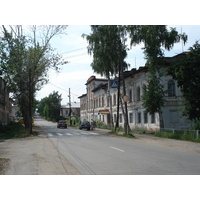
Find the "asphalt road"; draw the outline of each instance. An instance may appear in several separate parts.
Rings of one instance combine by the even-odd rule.
[[[67,160],[67,163],[77,170],[79,174],[86,175],[200,175],[200,153],[196,152],[185,151],[185,150],[145,143],[140,142],[138,139],[130,139],[112,136],[98,132],[81,130],[69,127],[66,129],[58,129],[55,123],[45,121],[40,118],[36,118],[35,123],[42,128],[50,142],[52,143],[59,153],[59,157]]]

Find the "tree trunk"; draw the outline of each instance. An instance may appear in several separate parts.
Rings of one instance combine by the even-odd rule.
[[[115,127],[114,126],[113,119],[112,104],[112,103],[110,91],[110,76],[108,76],[108,86],[109,98],[110,104],[109,102],[110,106],[110,120],[111,128]]]
[[[117,115],[116,120],[115,131],[116,133],[116,130],[119,126],[119,107],[120,93],[120,84],[121,74],[120,70],[121,72],[120,67],[119,65],[119,70],[118,74],[119,72],[118,81],[118,85],[117,100]]]

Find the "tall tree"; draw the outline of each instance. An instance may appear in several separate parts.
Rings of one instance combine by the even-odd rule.
[[[25,35],[23,31],[22,26],[15,26],[17,27],[10,26],[10,31],[3,25],[3,36],[1,39],[1,50],[0,52],[1,68],[4,73],[4,77],[9,87],[11,92],[13,92],[14,96],[17,100],[25,123],[25,127],[31,135],[32,131],[32,116],[34,100],[34,96],[36,91],[40,89],[42,85],[48,81],[47,77],[47,73],[50,68],[58,69],[58,66],[66,63],[62,59],[58,54],[55,54],[53,49],[51,48],[50,43],[53,37],[61,34],[65,34],[66,26],[58,26],[51,25],[47,26],[31,26],[29,34]]]
[[[195,122],[196,121],[200,121],[200,92],[199,94],[200,88],[200,45],[197,41],[193,46],[189,48],[189,52],[174,63],[170,69],[169,73],[172,75],[175,80],[177,80],[178,85],[181,89],[184,99],[184,104],[183,115],[187,117],[189,119]]]
[[[160,77],[162,76],[161,71],[161,67],[158,62],[159,58],[164,56],[164,50],[169,50],[173,48],[174,44],[183,40],[184,44],[187,40],[187,36],[184,34],[179,34],[174,27],[168,30],[166,25],[139,25],[131,26],[126,27],[130,35],[131,41],[131,46],[134,46],[138,44],[143,43],[144,45],[143,49],[144,51],[145,57],[147,61],[147,66],[149,69],[150,77],[149,77],[147,89],[143,97],[143,103],[146,108],[149,112],[153,114],[153,113],[158,112],[160,117],[160,127],[164,129],[164,124],[162,116],[162,107],[164,104],[164,92],[160,83]],[[157,99],[155,102],[155,96]]]
[[[118,77],[122,70],[122,73],[127,67],[127,63],[123,60],[125,59],[127,55],[125,41],[126,41],[126,37],[123,30],[123,27],[114,25],[113,26],[105,25],[94,25],[96,26],[91,26],[92,34],[86,36],[86,38],[89,44],[88,49],[89,54],[93,54],[93,61],[91,64],[92,68],[94,72],[98,73],[107,78],[109,78],[108,79],[110,83],[110,76],[114,75],[118,75]],[[110,102],[110,110],[112,110],[112,105]],[[112,118],[112,111],[111,114],[111,124],[113,119]],[[127,125],[128,123],[128,119],[125,119],[126,123]],[[107,87],[110,87],[109,83]],[[118,104],[119,106],[119,102],[118,100]],[[119,98],[119,93],[118,96]]]

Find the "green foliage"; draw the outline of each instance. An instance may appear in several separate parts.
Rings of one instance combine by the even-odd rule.
[[[200,130],[200,119],[196,119],[198,118],[194,119],[194,129],[196,130]]]
[[[142,98],[143,102],[143,106],[147,109],[145,110],[151,114],[153,114],[157,112],[161,112],[161,107],[163,107],[164,103],[164,94],[163,87],[160,83],[160,79],[158,75],[155,71],[150,73],[147,87],[143,94]],[[151,69],[152,71],[152,68]]]
[[[125,44],[126,38],[122,27],[121,26],[111,25],[94,25],[96,26],[91,26],[92,33],[89,35],[83,35],[84,38],[85,36],[89,44],[88,47],[88,53],[93,56],[93,61],[91,65],[94,72],[98,73],[107,77],[107,78],[111,75],[118,73],[120,64],[119,55],[120,55],[123,61],[123,65],[124,69],[127,68],[127,64],[124,60],[127,55],[127,51],[126,53],[127,48]]]
[[[36,91],[40,89],[48,80],[47,77],[47,73],[50,68],[58,69],[58,65],[65,64],[65,63],[57,53],[56,55],[50,45],[50,40],[55,36],[61,34],[65,32],[66,26],[56,26],[50,25],[48,26],[31,26],[31,32],[26,35],[24,33],[22,30],[22,26],[10,26],[7,28],[4,26],[2,26],[2,37],[0,37],[0,68],[3,72],[3,77],[5,80],[9,89],[13,94],[13,98],[16,99],[20,109],[21,114],[24,119],[25,128],[29,131],[30,135],[32,132],[32,114],[34,107],[35,102],[34,98]]]
[[[163,131],[155,132],[154,135],[158,137],[161,137],[173,139],[182,140],[191,141],[200,142],[200,137],[197,138],[196,131],[192,130],[176,130],[172,131]]]
[[[164,55],[164,49],[169,50],[173,48],[173,45],[181,40],[185,43],[187,40],[187,36],[184,34],[178,34],[175,28],[170,28],[169,31],[165,25],[137,25],[133,26],[131,25],[126,27],[126,28],[130,35],[131,41],[131,45],[135,45],[143,43],[145,47],[141,48],[144,50],[145,57],[147,60],[147,66],[149,70],[150,75],[149,77],[147,89],[144,93],[142,98],[144,106],[149,113],[153,114],[158,112],[160,117],[160,126],[164,128],[164,123],[162,119],[162,114],[161,110],[164,104],[164,94],[163,87],[160,83],[160,69],[161,67],[158,63],[158,58],[163,57]]]
[[[189,49],[190,51],[184,56],[179,59],[171,68],[169,72],[177,82],[179,87],[181,88],[181,92],[183,93],[184,101],[184,106],[183,115],[187,116],[190,120],[195,120],[199,121],[200,119],[200,67],[200,44],[196,43]]]
[[[139,44],[144,43],[144,47],[142,48],[146,57],[146,59],[154,60],[158,57],[162,57],[164,54],[164,49],[169,50],[173,48],[174,44],[180,42],[180,40],[184,40],[184,44],[187,40],[187,35],[184,34],[186,33],[180,34],[179,35],[175,28],[170,28],[170,30],[168,30],[166,25],[129,25],[131,26],[127,26],[127,29],[130,34],[131,41],[131,45],[135,45]]]
[[[19,138],[21,138],[25,137],[30,136],[29,132],[25,129],[23,125],[19,123],[14,123],[14,122],[10,124],[5,126],[0,126],[0,138],[3,139]]]
[[[42,99],[41,100],[38,104],[38,111],[40,114],[42,116],[49,120],[53,121],[57,121],[56,122],[61,119],[60,113],[61,103],[61,95],[58,94],[58,92],[53,91],[53,93],[49,94],[49,96]]]

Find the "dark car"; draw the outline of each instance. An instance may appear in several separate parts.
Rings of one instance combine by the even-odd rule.
[[[85,122],[82,122],[79,128],[80,130],[85,129],[90,130],[91,125],[90,124],[88,121],[83,121]]]
[[[57,128],[62,128],[60,127],[67,128],[67,124],[65,120],[59,120],[57,124]]]

